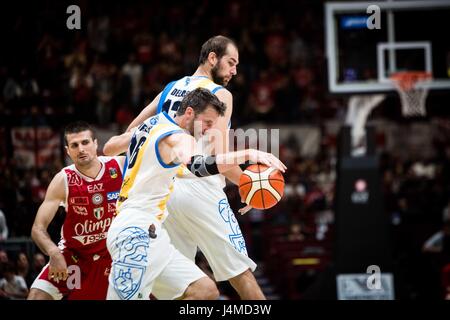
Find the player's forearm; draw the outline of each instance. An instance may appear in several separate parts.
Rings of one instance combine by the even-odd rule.
[[[222,173],[223,177],[224,176],[234,184],[237,185],[239,185],[239,181],[243,171],[242,170],[241,168],[236,166],[229,170]]]
[[[127,132],[131,131],[132,129],[133,128],[138,126],[151,116],[151,114],[144,109],[130,124],[127,129]]]
[[[33,240],[42,252],[48,256],[51,256],[56,253],[60,252],[60,250],[57,246],[51,239],[51,238],[46,229],[41,226],[35,225],[33,225],[32,229],[31,236]]]
[[[217,167],[220,173],[225,175],[224,173],[234,168],[236,168],[241,169],[237,166],[244,163],[249,160],[251,151],[252,150],[249,149],[245,150],[241,150],[239,151],[222,154],[217,154],[216,159]]]
[[[104,146],[103,151],[104,154],[108,156],[115,156],[120,154],[126,151],[128,146],[129,141],[125,141],[122,137],[123,136],[115,136],[111,138],[110,138]]]

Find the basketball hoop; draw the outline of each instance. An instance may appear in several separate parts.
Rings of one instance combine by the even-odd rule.
[[[429,89],[427,85],[432,79],[432,75],[428,72],[409,71],[407,72],[397,72],[389,77],[395,86],[401,98],[402,109],[402,113],[404,117],[426,116],[425,102]]]

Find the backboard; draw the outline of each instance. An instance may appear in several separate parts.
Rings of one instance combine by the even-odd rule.
[[[363,93],[395,91],[395,87],[389,79],[391,74],[402,71],[426,71],[432,74],[434,80],[419,85],[426,86],[430,89],[450,89],[450,17],[450,0],[426,0],[420,1],[336,2],[325,3],[326,43],[329,91],[335,93]],[[378,26],[370,25],[366,22],[374,17],[374,6],[379,9]]]

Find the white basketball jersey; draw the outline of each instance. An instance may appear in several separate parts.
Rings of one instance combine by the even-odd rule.
[[[195,90],[197,88],[204,88],[210,90],[213,94],[223,87],[215,83],[206,76],[186,76],[176,81],[170,82],[164,89],[162,93],[158,104],[157,113],[164,111],[171,117],[174,118],[184,96],[191,91]]]
[[[173,181],[180,164],[165,164],[159,153],[158,144],[161,139],[175,133],[182,133],[184,132],[164,111],[148,119],[138,127],[133,136],[128,149],[126,161],[124,168],[124,177],[117,205],[117,210],[118,214],[125,209],[138,209],[139,211],[154,215],[162,222],[166,216],[166,204],[173,189]]]
[[[197,88],[204,88],[210,90],[213,94],[224,87],[215,83],[206,76],[187,76],[175,81],[171,82],[164,88],[159,101],[157,112],[166,112],[170,117],[174,118],[184,96],[191,91],[195,90]],[[215,186],[225,187],[225,179],[221,174],[209,177],[201,178],[203,182],[208,182]],[[182,165],[176,177],[184,178],[199,179],[183,166]],[[206,139],[200,138],[197,142],[197,150],[204,150],[203,155],[211,155],[207,153],[209,143]]]

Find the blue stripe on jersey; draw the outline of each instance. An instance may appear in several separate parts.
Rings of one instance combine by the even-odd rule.
[[[165,87],[162,93],[158,104],[157,113],[160,113],[161,111],[166,98],[170,91],[177,81],[172,81]]]
[[[211,91],[214,95],[218,90],[219,90],[223,88],[223,86],[219,86],[215,88]]]
[[[125,176],[127,170],[128,164],[128,155],[126,155],[125,158],[123,170],[122,179],[122,181]]]
[[[164,133],[158,137],[155,143],[155,151],[158,161],[161,165],[162,167],[167,168],[171,168],[175,167],[179,165],[178,163],[172,164],[166,164],[162,159],[159,152],[159,147],[158,149],[159,142],[162,138],[166,137],[175,133],[182,133],[185,131],[178,129],[174,130],[172,130]]]
[[[169,116],[164,110],[162,113],[169,121],[170,121],[174,124],[178,126],[178,125],[174,120],[174,119]]]

